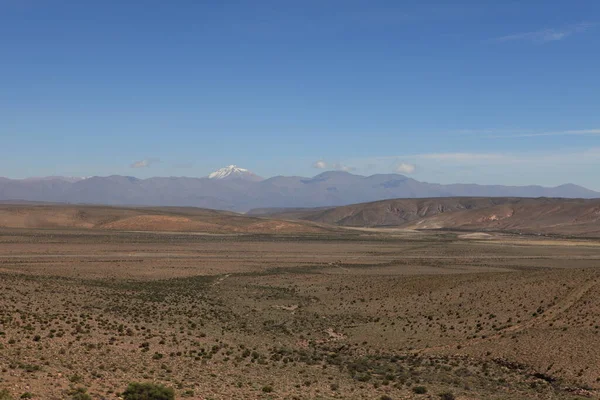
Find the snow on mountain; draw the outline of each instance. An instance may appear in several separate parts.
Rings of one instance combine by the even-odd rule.
[[[235,165],[230,165],[220,169],[209,174],[208,179],[244,179],[246,180],[259,181],[263,179],[246,169],[238,167]]]

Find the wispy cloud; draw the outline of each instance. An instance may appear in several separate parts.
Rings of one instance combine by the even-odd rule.
[[[575,164],[580,165],[600,162],[600,147],[593,147],[584,149],[556,150],[550,151],[528,152],[486,153],[431,153],[415,154],[408,156],[404,156],[405,159],[426,161],[434,162],[438,165],[477,165],[482,166],[486,165],[505,166],[525,165],[525,164],[537,167]]]
[[[346,165],[339,163],[334,163],[332,166],[334,170],[337,170],[347,172],[355,171],[356,169],[356,168]]]
[[[318,169],[326,169],[328,165],[325,161],[321,160],[318,160],[312,164],[312,167]]]
[[[359,166],[361,170],[367,170],[366,166],[377,165],[377,169],[382,170],[392,161],[394,171],[400,173],[419,172],[420,174],[433,168],[481,167],[488,166],[493,167],[527,165],[533,168],[539,168],[561,164],[566,165],[600,165],[600,147],[592,147],[590,148],[562,149],[543,151],[517,152],[450,152],[405,154],[393,156],[384,156],[350,160],[351,164]],[[417,170],[416,165],[425,166]]]
[[[414,173],[418,180],[439,183],[455,183],[504,184],[508,185],[535,184],[554,186],[568,182],[582,185],[599,191],[597,176],[600,172],[600,146],[594,147],[579,147],[529,151],[493,151],[436,152],[410,153],[349,159],[343,161],[357,167],[358,171],[369,174],[394,172],[407,173],[395,169],[402,164],[408,164],[416,166]]]
[[[575,34],[584,32],[596,25],[595,23],[583,22],[578,24],[566,26],[561,28],[555,28],[545,29],[508,35],[497,38],[493,41],[500,42],[525,41],[537,44],[541,44],[550,42],[559,41]]]
[[[142,160],[136,161],[131,164],[130,163],[130,168],[145,168],[160,162],[160,159],[156,158],[148,158]]]
[[[402,162],[401,162],[394,168],[394,172],[402,174],[411,174],[415,172],[416,168],[417,167],[413,164]]]
[[[322,160],[315,161],[312,165],[313,168],[320,169],[329,169],[333,170],[349,172],[354,171],[357,169],[355,168],[338,162],[334,163],[328,163],[327,161],[320,159]]]
[[[556,136],[569,136],[576,135],[574,136],[596,135],[600,135],[600,129],[588,129],[584,130],[571,130],[548,132],[530,133],[526,133],[503,135],[489,135],[485,137],[492,138],[518,138],[533,137]]]
[[[502,154],[492,153],[469,153],[452,152],[448,153],[432,153],[416,154],[409,157],[439,161],[464,162],[481,161],[500,160],[506,157],[506,156]]]

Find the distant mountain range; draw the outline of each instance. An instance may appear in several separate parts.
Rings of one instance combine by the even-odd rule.
[[[25,201],[125,205],[168,206],[190,206],[242,212],[257,208],[327,207],[389,199],[469,196],[480,197],[553,197],[576,198],[600,198],[600,193],[570,183],[556,187],[459,184],[444,185],[422,182],[397,174],[382,174],[364,176],[338,171],[325,172],[311,178],[292,176],[280,176],[264,179],[245,169],[233,165],[219,170],[204,178],[172,177],[158,177],[143,179],[126,176],[91,177],[87,178],[59,177],[32,178],[19,180],[0,178],[0,201]]]

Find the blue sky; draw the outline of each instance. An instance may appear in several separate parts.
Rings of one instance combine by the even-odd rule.
[[[311,176],[328,169],[345,169],[361,174],[400,172],[420,180],[443,183],[460,182],[557,185],[568,181],[600,190],[600,3],[596,1],[366,1],[350,0],[194,1],[114,0],[92,1],[58,0],[0,0],[0,175],[15,178],[52,175],[81,176],[117,174],[139,176],[203,176],[224,165],[237,164],[266,177],[281,174]]]

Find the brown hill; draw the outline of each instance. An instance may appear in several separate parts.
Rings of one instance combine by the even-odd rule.
[[[42,229],[65,228],[138,231],[193,232],[220,233],[322,233],[337,229],[306,221],[287,221],[246,216],[230,212],[193,208],[162,207],[158,208],[131,208],[99,206],[51,205],[4,204],[0,206],[0,228],[23,228]]]
[[[270,213],[265,210],[260,210],[261,215],[268,215],[272,217],[287,219],[298,219],[351,227],[368,227],[399,226],[415,220],[443,213],[462,210],[475,210],[512,202],[518,202],[520,198],[468,198],[436,198],[414,199],[395,199],[323,209],[293,209],[287,210],[275,209]],[[249,213],[254,215],[254,210]]]
[[[397,227],[411,229],[455,229],[475,231],[506,231],[539,234],[552,234],[590,236],[600,236],[600,200],[545,198],[532,199],[524,198],[430,198],[426,199],[398,199],[351,205],[322,210],[292,210],[288,212],[276,210],[270,214],[261,209],[262,214],[277,218],[298,219],[350,227]]]
[[[600,237],[600,200],[535,199],[523,199],[517,203],[504,204],[482,209],[439,214],[431,217],[418,220],[406,225],[407,228],[422,229],[438,229],[442,228],[467,230],[520,232],[530,234],[547,234]]]

